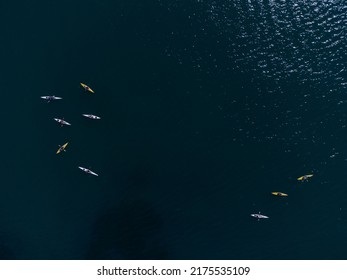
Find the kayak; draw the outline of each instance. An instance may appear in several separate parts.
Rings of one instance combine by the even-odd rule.
[[[84,116],[91,119],[101,119],[101,118],[95,115],[87,114],[81,114]]]
[[[279,196],[287,196],[289,195],[281,192],[272,192],[272,195]]]
[[[65,145],[60,146],[56,153],[57,154],[58,154],[62,151],[67,151],[65,150],[68,144],[68,142],[64,144]]]
[[[69,125],[70,127],[71,124],[62,119],[55,118],[53,119],[62,125]]]
[[[252,217],[259,219],[266,219],[270,217],[263,215],[259,213],[260,214],[251,214]]]
[[[85,90],[90,92],[93,93],[95,92],[88,86],[86,84],[80,83],[80,84]]]
[[[309,178],[313,177],[313,174],[307,174],[309,175],[304,175],[297,178],[298,181],[303,181],[308,179]]]
[[[41,96],[40,98],[47,100],[48,100],[48,102],[52,100],[61,100],[62,98],[61,97],[51,96]]]
[[[78,168],[87,173],[95,176],[99,176],[99,175],[89,169],[82,167],[78,166]]]
[[[58,100],[63,99],[61,97],[51,96],[41,96],[40,98],[48,100]]]

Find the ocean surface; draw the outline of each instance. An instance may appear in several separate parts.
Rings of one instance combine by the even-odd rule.
[[[345,1],[253,0],[150,0],[118,0],[52,1],[0,1],[1,42],[0,46],[1,66],[1,116],[0,259],[346,259],[347,239],[347,50],[346,46],[347,6]],[[63,100],[48,103],[39,98],[43,95],[62,96]],[[83,173],[77,166],[84,166],[99,174],[97,178]],[[72,127],[61,127],[52,119],[58,117],[70,122]],[[69,142],[66,153],[55,155],[58,145]],[[315,174],[308,182],[298,182],[296,178],[305,174]],[[249,215],[260,212],[271,218],[258,221]],[[80,81],[90,86],[96,94],[89,94],[80,87]],[[94,114],[102,117],[99,121],[83,118],[81,114]],[[272,191],[288,193],[288,197],[271,196]]]

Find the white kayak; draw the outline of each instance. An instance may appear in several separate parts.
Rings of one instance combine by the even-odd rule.
[[[95,115],[89,114],[82,114],[83,116],[91,119],[101,119],[101,118]]]
[[[54,120],[61,124],[63,127],[63,125],[67,125],[71,126],[71,124],[62,119],[56,118],[54,118]]]
[[[41,96],[40,98],[47,100],[48,100],[48,102],[52,100],[60,100],[63,98],[55,96],[54,95],[52,96]]]
[[[270,217],[260,214],[260,211],[259,214],[251,214],[252,217],[259,219],[266,219]]]
[[[92,171],[86,168],[82,167],[79,166],[78,168],[87,173],[95,176],[99,176],[99,175]]]

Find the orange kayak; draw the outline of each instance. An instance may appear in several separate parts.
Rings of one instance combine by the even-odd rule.
[[[272,195],[279,196],[287,196],[289,195],[281,192],[272,192]]]
[[[85,90],[90,92],[93,93],[95,92],[88,86],[86,84],[80,83],[80,84]]]
[[[60,146],[56,153],[57,154],[58,154],[62,151],[66,151],[65,150],[68,144],[68,142],[64,144],[65,145]]]

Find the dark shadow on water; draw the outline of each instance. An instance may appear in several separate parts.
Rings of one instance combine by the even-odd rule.
[[[12,236],[12,238],[3,235],[1,236],[0,237],[0,260],[13,260],[18,259],[18,258],[14,252],[13,248],[12,248],[13,246],[9,245],[15,240]],[[17,244],[19,244],[18,240],[16,240]]]
[[[7,246],[0,244],[0,260],[14,260],[16,259],[15,255],[12,250],[7,247]]]
[[[94,225],[91,243],[87,255],[87,259],[168,259],[168,254],[166,247],[165,249],[162,233],[162,220],[159,214],[152,208],[150,203],[141,199],[134,199],[130,198],[120,203],[120,205],[112,209],[108,210],[98,218]]]

